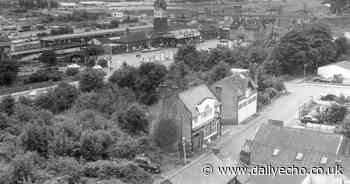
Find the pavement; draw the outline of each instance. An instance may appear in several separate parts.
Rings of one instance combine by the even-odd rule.
[[[320,95],[325,92],[339,91],[343,93],[350,93],[350,86],[336,86],[324,84],[310,84],[306,83],[301,80],[292,80],[285,83],[288,93],[282,96],[275,100],[269,105],[265,107],[260,111],[258,115],[253,118],[247,123],[235,126],[225,126],[223,129],[223,134],[219,139],[215,141],[215,145],[213,147],[221,149],[218,155],[222,160],[233,162],[237,161],[239,158],[239,153],[244,142],[249,139],[253,139],[260,126],[264,123],[271,119],[284,121],[284,126],[298,126],[297,115],[297,107],[312,96],[316,97]],[[168,176],[170,173],[164,173],[164,177]],[[207,152],[203,154],[209,154]],[[198,161],[202,161],[199,158]],[[192,161],[195,162],[196,160]]]

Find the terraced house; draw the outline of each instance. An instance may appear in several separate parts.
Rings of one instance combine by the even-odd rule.
[[[248,70],[242,69],[231,69],[232,75],[225,78],[213,84],[211,88],[215,93],[215,94],[222,104],[222,123],[226,125],[237,125],[243,122],[253,115],[257,112],[257,87],[253,80],[248,76]]]
[[[183,141],[190,143],[192,151],[197,151],[201,149],[206,143],[210,143],[212,139],[222,134],[221,133],[221,104],[212,91],[205,85],[198,85],[200,86],[193,87],[185,91],[178,93],[174,92],[168,93],[164,95],[162,113],[163,118],[168,118],[176,120],[178,126],[179,132],[178,139],[180,143]],[[182,145],[181,143],[180,149]]]

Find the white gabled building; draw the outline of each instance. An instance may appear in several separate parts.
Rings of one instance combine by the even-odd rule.
[[[334,63],[318,67],[317,71],[317,75],[318,75],[325,78],[332,78],[335,76],[333,75],[337,75],[341,74],[341,76],[345,79],[350,79],[350,62],[348,61],[342,61],[340,62]]]

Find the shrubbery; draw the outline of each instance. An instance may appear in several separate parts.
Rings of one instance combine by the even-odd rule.
[[[79,74],[79,69],[77,68],[67,68],[66,73],[67,76],[77,76],[75,75]]]

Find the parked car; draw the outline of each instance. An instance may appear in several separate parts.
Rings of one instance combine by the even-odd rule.
[[[156,163],[152,162],[150,158],[142,154],[143,155],[136,156],[134,161],[138,166],[142,168],[146,171],[148,172],[157,174],[161,172],[160,167],[160,165]]]
[[[333,80],[320,77],[316,77],[311,80],[314,82],[320,82],[325,83],[329,83],[333,82]]]
[[[302,117],[300,121],[302,121],[300,122],[304,124],[309,123],[313,123],[320,124],[321,122],[319,119],[314,117],[315,116],[310,115],[306,115]]]

